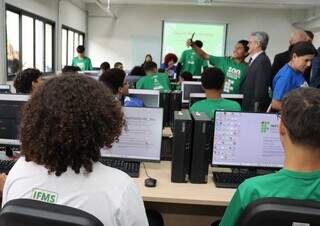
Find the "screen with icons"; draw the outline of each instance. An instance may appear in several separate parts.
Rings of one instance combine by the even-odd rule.
[[[276,114],[257,113],[235,112],[227,112],[217,111],[215,118],[214,139],[212,165],[235,166],[260,167],[280,168],[283,166],[284,158],[284,151],[280,139],[278,127],[279,121]]]

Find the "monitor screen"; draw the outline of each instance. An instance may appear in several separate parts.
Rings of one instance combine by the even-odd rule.
[[[182,103],[189,103],[190,94],[193,93],[204,93],[204,90],[202,88],[201,82],[188,81],[184,81],[181,86],[182,94]]]
[[[0,94],[0,144],[9,145],[19,145],[20,143],[18,136],[18,130],[20,122],[20,115],[22,106],[25,104],[29,97],[28,95],[18,95],[4,94]]]
[[[126,121],[126,125],[123,130],[118,143],[115,143],[111,149],[107,149],[105,148],[101,150],[102,157],[111,157],[128,159],[132,160],[151,161],[160,161],[161,146],[162,134],[162,128],[163,108],[145,108],[123,107],[123,111],[125,116]]]
[[[135,89],[129,89],[129,96],[132,97],[136,97],[143,100],[145,107],[150,107],[159,108],[160,104],[160,91],[158,90],[153,90]]]
[[[214,141],[213,146],[213,152],[212,165],[238,167],[236,166],[253,167],[280,168],[283,166],[284,158],[284,151],[280,139],[278,128],[279,121],[276,114],[258,113],[228,112],[216,111],[215,116]]]

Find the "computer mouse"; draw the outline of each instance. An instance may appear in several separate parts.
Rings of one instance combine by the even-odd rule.
[[[156,187],[157,180],[153,178],[147,178],[145,181],[145,186],[148,187]]]

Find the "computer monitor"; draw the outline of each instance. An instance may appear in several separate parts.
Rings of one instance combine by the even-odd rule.
[[[26,95],[1,94],[0,95],[0,145],[20,145],[20,142],[18,136],[18,130],[20,122],[20,115],[22,106],[24,105],[29,98],[29,97],[30,96]]]
[[[202,87],[201,82],[189,81],[185,81],[181,83],[182,97],[182,103],[189,103],[190,94],[193,93],[204,93],[204,91]]]
[[[206,97],[205,93],[191,93],[190,96],[189,103],[189,107],[190,107],[196,102],[205,99]],[[243,94],[224,94],[224,92],[221,96],[222,98],[232,100],[238,102],[242,107]]]
[[[126,121],[126,125],[123,130],[122,134],[119,138],[119,142],[114,144],[111,149],[102,148],[101,153],[102,157],[109,157],[125,159],[139,161],[160,161],[161,146],[162,134],[162,128],[163,108],[143,108],[127,107],[123,107],[123,111],[125,116]]]
[[[276,114],[237,112],[230,112],[216,111],[215,114],[213,150],[212,165],[230,167],[244,167],[267,168],[280,168],[283,166],[284,158],[284,151],[280,139],[278,128],[279,121]]]
[[[136,97],[142,99],[144,102],[145,107],[150,107],[159,108],[160,104],[160,91],[158,90],[154,90],[136,89],[129,89],[129,96],[132,97]]]
[[[11,92],[11,88],[10,90],[11,86],[8,84],[0,84],[0,94],[10,94]]]

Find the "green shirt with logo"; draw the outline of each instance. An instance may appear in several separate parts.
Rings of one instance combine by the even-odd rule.
[[[199,101],[193,104],[190,109],[191,112],[203,112],[207,114],[207,115],[210,119],[214,119],[214,115],[216,110],[235,111],[241,111],[241,106],[237,102],[221,98],[219,99],[207,99]]]
[[[202,71],[202,68],[204,68],[208,67],[208,65],[207,61],[200,58],[194,50],[190,49],[188,50],[186,50],[183,52],[179,62],[182,66],[181,73],[185,71],[187,71],[191,73],[193,75],[200,75]]]
[[[86,57],[85,57],[82,59],[81,59],[78,57],[74,57],[72,61],[72,66],[76,66],[80,68],[82,70],[80,71],[85,71],[92,70],[92,66],[90,58]]]
[[[245,78],[247,70],[247,63],[244,62],[239,64],[233,58],[229,57],[217,57],[210,55],[209,58],[209,62],[214,66],[222,70],[225,74],[226,78],[224,88],[224,93],[236,94],[240,93],[240,86],[243,81]]]
[[[289,198],[293,199],[308,200],[320,201],[320,170],[312,172],[296,172],[284,169],[279,171],[279,172],[267,175],[255,177],[247,180],[240,185],[237,190],[223,216],[220,226],[235,226],[238,219],[248,205],[252,202],[257,199],[268,197]]]
[[[167,74],[165,73],[155,73],[153,74],[152,74],[145,76],[138,80],[136,87],[138,89],[148,89],[152,90],[169,91],[170,89],[170,81]]]

